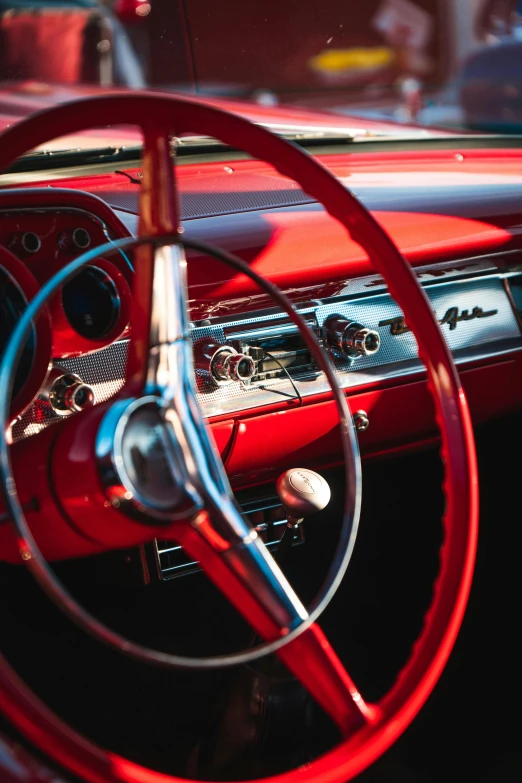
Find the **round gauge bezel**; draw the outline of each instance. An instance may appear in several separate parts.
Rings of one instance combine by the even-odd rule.
[[[20,415],[32,402],[43,384],[51,362],[52,344],[52,324],[49,310],[46,306],[37,318],[35,324],[35,348],[31,368],[19,391],[13,399],[11,405],[11,415],[13,419]],[[29,302],[36,294],[41,287],[26,265],[5,248],[0,246],[0,268],[4,270],[18,288],[26,301]]]
[[[118,310],[113,323],[106,333],[98,338],[90,338],[78,332],[69,319],[65,310],[63,300],[63,289],[54,297],[50,305],[53,325],[53,340],[52,353],[55,358],[71,357],[99,350],[111,344],[123,335],[130,322],[132,298],[131,289],[125,276],[116,265],[101,257],[85,268],[97,269],[106,275],[113,287],[118,300]]]

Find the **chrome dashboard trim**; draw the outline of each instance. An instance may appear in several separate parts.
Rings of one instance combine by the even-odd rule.
[[[522,336],[519,318],[505,289],[506,281],[520,274],[512,271],[501,272],[489,262],[482,264],[478,275],[463,277],[461,273],[446,280],[436,278],[423,286],[435,309],[442,316],[451,308],[458,306],[459,312],[467,310],[470,315],[475,307],[493,314],[485,318],[469,317],[460,321],[458,329],[442,328],[458,365],[494,358],[522,348]],[[402,313],[385,289],[361,292],[362,277],[359,281],[359,291],[304,304],[295,308],[313,327],[319,335],[326,320],[333,313],[349,318],[379,332],[382,347],[377,354],[352,360],[333,355],[336,374],[342,388],[351,391],[379,382],[423,374],[424,367],[418,358],[417,343],[412,333],[391,334],[390,328],[381,322],[402,317]],[[220,416],[262,407],[297,396],[293,386],[285,377],[245,385],[236,383],[223,389],[211,388],[203,374],[197,374],[198,386],[197,398],[206,417]],[[242,337],[247,341],[263,334],[269,336],[295,332],[280,313],[274,309],[249,313],[246,317],[223,317],[204,322],[202,326],[195,324],[191,336],[194,343],[204,338],[223,342]],[[329,387],[322,374],[313,370],[291,376],[303,399],[328,393]],[[256,328],[256,322],[263,322],[263,328]]]
[[[374,370],[370,369],[353,373],[340,379],[341,388],[347,392],[351,393],[389,381],[402,379],[422,380],[426,373],[423,363],[418,359],[402,361],[400,367],[393,365],[386,365]],[[293,390],[291,384],[282,379],[265,393],[232,400],[213,406],[211,411],[204,406],[204,416],[209,419],[224,415],[230,415],[264,407],[293,398],[297,403],[297,396]],[[497,345],[496,349],[489,350],[471,349],[457,352],[454,356],[455,364],[460,367],[478,362],[505,357],[522,350],[522,338],[507,340]],[[302,398],[305,399],[329,394],[330,389],[328,383],[320,377],[314,379],[294,380]]]

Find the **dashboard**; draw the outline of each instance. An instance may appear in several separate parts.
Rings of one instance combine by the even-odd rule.
[[[433,408],[416,342],[386,286],[357,245],[308,196],[262,163],[239,160],[233,167],[215,163],[177,167],[185,232],[238,254],[283,288],[334,363],[335,371],[355,417],[363,457],[374,458],[433,442],[436,437]],[[352,175],[356,191],[407,254],[428,297],[456,360],[475,423],[519,407],[518,390],[522,381],[522,250],[518,242],[518,210],[522,181],[506,175],[505,155],[497,163],[501,172],[487,189],[480,154],[469,154],[468,172],[448,153],[433,162],[424,163],[423,182],[439,182],[432,191],[422,190],[410,174],[420,164],[411,156],[379,164],[379,181],[373,179],[371,162]],[[281,519],[273,497],[273,479],[292,463],[324,468],[341,460],[336,411],[325,379],[292,322],[246,279],[216,260],[191,252],[188,258],[194,373],[197,396],[244,511],[254,521],[262,520],[268,539]],[[113,399],[124,387],[132,321],[133,255],[117,252],[93,262],[51,301],[27,341],[17,377],[12,410],[11,442],[18,444],[59,426],[64,417],[81,416],[84,409]],[[138,232],[139,169],[98,175],[92,174],[51,180],[45,188],[32,186],[0,189],[0,351],[25,303],[53,273],[84,250]],[[167,579],[194,566],[182,559],[179,548],[157,544],[158,567]],[[440,186],[441,164],[452,171],[459,165],[458,180]],[[332,156],[328,163],[341,177],[346,174],[346,156]],[[410,169],[399,187],[391,173]]]

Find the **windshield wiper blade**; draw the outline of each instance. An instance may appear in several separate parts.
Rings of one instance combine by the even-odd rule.
[[[0,174],[29,172],[44,169],[55,169],[93,164],[108,163],[133,162],[141,160],[142,150],[142,144],[135,145],[109,146],[101,148],[83,148],[79,147],[60,150],[50,150],[44,149],[31,151],[25,154]],[[195,137],[184,137],[180,139],[173,139],[172,148],[176,155],[189,155],[189,154],[232,150],[232,148],[215,139],[208,137],[199,136]]]
[[[61,150],[35,150],[25,154],[6,169],[2,174],[28,172],[43,168],[50,169],[94,163],[114,162],[135,160],[141,156],[141,145],[137,146],[109,146],[101,148],[72,148]]]

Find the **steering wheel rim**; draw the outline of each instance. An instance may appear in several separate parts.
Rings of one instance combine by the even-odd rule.
[[[154,169],[169,133],[179,136],[183,131],[210,134],[275,166],[280,173],[291,178],[325,207],[366,251],[378,272],[387,280],[389,291],[401,308],[419,346],[419,354],[427,367],[429,387],[435,402],[437,423],[442,435],[442,456],[446,470],[444,489],[447,503],[443,521],[445,534],[441,552],[441,567],[424,627],[409,660],[394,685],[380,703],[383,718],[378,725],[368,725],[306,768],[269,778],[273,781],[344,781],[359,773],[388,748],[416,716],[440,676],[461,624],[472,579],[478,528],[478,483],[472,428],[467,405],[450,353],[426,297],[412,271],[386,233],[358,201],[326,169],[298,148],[241,118],[196,101],[155,96],[130,94],[90,99],[42,112],[3,134],[0,171],[23,152],[54,138],[57,124],[65,135],[96,125],[123,123],[135,125],[138,115],[147,119],[140,123],[145,133],[144,171],[151,173],[149,192],[142,197],[142,225],[151,226],[155,233],[177,231],[170,217],[177,211],[166,208],[169,197],[161,177],[167,166]],[[152,771],[97,748],[63,724],[44,707],[8,669],[0,670],[5,687],[2,706],[7,715],[35,742],[70,769],[92,781],[163,781],[182,780]],[[146,312],[146,290],[138,304],[138,330]],[[133,363],[131,383],[139,380],[139,363]],[[159,185],[159,195],[154,195],[154,185]]]

